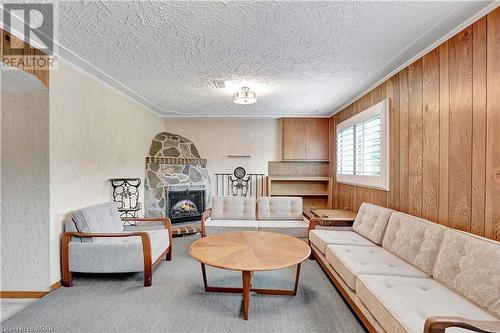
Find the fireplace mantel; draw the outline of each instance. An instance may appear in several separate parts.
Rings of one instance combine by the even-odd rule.
[[[165,164],[187,164],[200,165],[204,167],[206,166],[207,160],[202,158],[188,158],[166,157],[146,157],[146,164],[152,163]]]

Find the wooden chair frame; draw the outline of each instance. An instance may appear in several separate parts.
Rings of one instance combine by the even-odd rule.
[[[121,218],[122,221],[132,222],[136,221],[145,222],[162,222],[164,226],[168,231],[169,239],[169,246],[153,264],[152,259],[151,241],[148,233],[143,231],[116,233],[92,233],[70,232],[65,232],[62,236],[61,246],[62,278],[62,285],[66,287],[72,287],[72,275],[69,269],[69,258],[70,252],[69,245],[72,237],[88,238],[95,237],[109,237],[113,238],[120,237],[141,237],[143,250],[144,272],[144,286],[148,287],[152,285],[152,272],[153,268],[160,263],[162,258],[165,256],[165,260],[171,261],[172,257],[172,228],[170,219],[168,218],[158,217],[160,218]]]
[[[204,211],[201,217],[201,237],[205,237],[206,235],[205,223],[207,219],[211,217],[212,212],[212,208],[208,208],[205,212]]]

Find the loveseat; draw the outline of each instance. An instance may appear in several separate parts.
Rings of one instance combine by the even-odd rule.
[[[351,231],[311,230],[309,236],[313,256],[322,267],[366,327],[370,332],[412,332],[419,333],[426,332],[442,332],[450,325],[446,332],[465,332],[457,327],[470,328],[484,328],[479,332],[500,331],[500,243],[495,241],[445,227],[420,218],[370,204],[362,203]]]
[[[212,208],[208,209],[202,216],[201,222],[202,236],[223,232],[234,231],[265,231],[276,232],[307,240],[308,234],[308,223],[303,220],[302,213],[302,198],[298,197],[260,197],[256,199],[252,197],[218,196],[212,197]]]
[[[103,273],[144,272],[144,286],[149,287],[152,283],[152,269],[161,262],[162,258],[169,261],[172,255],[172,234],[171,221],[167,218],[160,217],[156,218],[120,218],[116,202],[108,202],[91,206],[74,211],[65,223],[65,232],[62,236],[61,243],[61,256],[63,277],[62,284],[66,287],[72,287],[72,272]],[[148,229],[143,225],[138,226],[134,225],[123,226],[124,221],[134,224],[139,220],[142,224],[152,222],[160,222],[161,226],[155,230]]]

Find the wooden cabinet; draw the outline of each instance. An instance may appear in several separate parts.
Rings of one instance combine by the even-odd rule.
[[[329,160],[329,155],[330,147],[329,143],[330,139],[329,132],[329,119],[321,118],[311,118],[307,120],[306,143],[307,147],[306,154],[306,160]]]
[[[325,118],[282,118],[282,131],[283,135],[282,140],[283,160],[329,160],[329,119]]]
[[[306,159],[306,155],[307,147],[305,138],[307,130],[307,123],[304,118],[282,118],[282,129],[283,137],[282,139],[283,159],[288,160],[299,160]]]

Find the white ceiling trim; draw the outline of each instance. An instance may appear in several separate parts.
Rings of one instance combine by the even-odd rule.
[[[341,111],[353,103],[390,78],[440,45],[458,33],[495,9],[500,6],[500,0],[496,0],[484,8],[474,15],[466,20],[455,28],[447,33],[436,41],[415,55],[398,67],[387,74],[364,90],[359,94],[337,108],[330,114],[330,117]],[[418,42],[422,40],[431,31],[437,26],[444,23],[448,20],[452,18],[451,14],[444,18],[426,33],[419,38],[416,42],[410,45],[403,51],[387,63],[389,64],[403,57],[410,50],[416,46]],[[384,70],[382,69],[388,65],[386,63],[379,71]]]
[[[160,117],[169,119],[182,118],[239,118],[246,119],[244,118],[261,119],[273,119],[286,117],[287,118],[305,118],[303,117],[311,118],[315,118],[328,119],[332,117],[329,115],[312,115],[308,113],[300,114],[302,113],[286,114],[282,114],[278,113],[274,114],[240,114],[242,113],[234,114],[217,114],[190,114],[168,115],[163,115]]]

